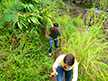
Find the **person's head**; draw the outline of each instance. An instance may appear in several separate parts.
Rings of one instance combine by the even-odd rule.
[[[69,67],[73,65],[75,61],[75,57],[71,54],[67,54],[64,58],[64,63],[65,67]]]
[[[54,23],[54,27],[58,27],[58,23]]]
[[[56,31],[58,27],[58,24],[56,23],[52,24],[54,25],[53,30],[54,31]]]

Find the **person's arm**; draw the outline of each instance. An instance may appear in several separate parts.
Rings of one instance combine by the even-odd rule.
[[[56,71],[56,68],[54,67],[52,67],[53,73],[51,73],[51,76],[59,75],[58,74]]]
[[[75,65],[73,69],[73,77],[72,81],[77,81],[78,75],[78,64],[76,60]]]
[[[59,36],[59,47],[61,47],[61,36]]]
[[[55,60],[55,64],[54,62],[52,69],[53,73],[51,73],[51,76],[54,76],[59,74],[56,72],[56,68],[59,66],[57,62]]]
[[[51,76],[59,75],[58,74],[56,70],[60,63],[62,59],[65,59],[63,58],[67,55],[60,55],[60,57],[59,55],[53,65],[52,69],[53,73],[52,71]]]

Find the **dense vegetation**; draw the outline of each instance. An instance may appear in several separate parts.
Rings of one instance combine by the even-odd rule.
[[[79,63],[79,73],[78,81],[82,81],[86,80],[91,81],[107,81],[108,79],[108,62],[107,64],[108,56],[108,43],[105,38],[105,34],[103,34],[103,32],[102,27],[103,27],[102,23],[103,15],[98,22],[99,23],[95,22],[94,23],[91,27],[87,27],[89,26],[89,22],[85,24],[80,14],[77,18],[76,18],[69,15],[67,13],[69,10],[70,5],[66,4],[60,0],[1,0],[0,3],[0,50],[0,81],[15,81],[13,80],[20,81],[51,81],[50,78],[50,73],[52,72],[51,68],[53,63],[53,56],[51,57],[48,56],[49,44],[48,46],[49,42],[46,38],[45,35],[45,28],[48,27],[48,28],[53,24],[50,22],[56,22],[58,23],[62,33],[62,43],[65,42],[63,46],[61,47],[62,49],[60,55],[62,52],[66,54],[71,53],[75,55]],[[94,14],[93,13],[92,9],[90,14]],[[89,17],[93,15],[88,15],[88,19]],[[101,5],[102,1],[100,1]]]

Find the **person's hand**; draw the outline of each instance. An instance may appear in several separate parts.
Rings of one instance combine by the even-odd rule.
[[[51,76],[54,76],[59,74],[55,71],[56,72],[51,73]]]

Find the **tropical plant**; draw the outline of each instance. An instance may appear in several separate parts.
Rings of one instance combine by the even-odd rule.
[[[0,31],[2,31],[0,37],[0,50],[1,48],[0,55],[4,58],[0,58],[0,73],[3,73],[1,74],[0,75],[0,79],[1,81],[6,80],[34,80],[39,81],[44,80],[48,77],[47,75],[49,74],[50,70],[46,73],[45,71],[49,69],[47,67],[51,68],[51,64],[52,62],[47,56],[43,56],[47,53],[48,45],[45,43],[43,42],[47,41],[46,42],[48,41],[43,38],[45,38],[44,33],[45,26],[47,23],[47,22],[51,21],[51,17],[49,9],[46,4],[49,4],[47,3],[42,3],[42,1],[36,0],[31,0],[36,2],[35,3],[27,2],[22,0],[18,1],[10,0],[11,1],[6,0],[8,1],[2,1],[1,6],[0,5],[2,13],[0,15]],[[8,4],[13,3],[10,5]],[[45,41],[42,41],[43,40]],[[40,76],[37,76],[38,75]]]

